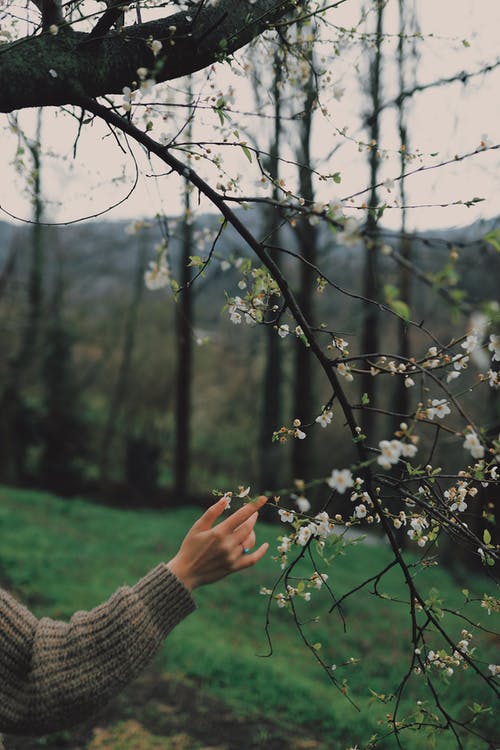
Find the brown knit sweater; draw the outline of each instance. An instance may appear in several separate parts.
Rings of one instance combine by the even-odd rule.
[[[7,593],[0,589],[0,732],[31,735],[46,733],[70,726],[89,716],[139,673],[171,630],[195,608],[191,595],[163,562],[131,587],[119,588],[109,600],[89,612],[76,612],[67,624],[47,618],[39,619]]]

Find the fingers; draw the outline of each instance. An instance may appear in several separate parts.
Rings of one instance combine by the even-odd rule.
[[[224,531],[231,532],[235,531],[240,526],[263,506],[267,500],[267,498],[261,495],[254,503],[249,503],[238,510],[222,523],[221,526],[224,526]]]
[[[261,545],[256,551],[250,554],[246,555],[242,555],[237,564],[234,570],[242,570],[252,566],[256,564],[265,554],[270,545],[266,542]]]
[[[252,532],[258,517],[258,513],[254,512],[251,517],[237,527],[234,531],[232,535],[235,543],[245,546],[244,542],[249,536]]]
[[[264,496],[259,496],[256,502],[247,504],[234,513],[224,522],[224,531],[230,532],[234,530],[263,506],[268,499]],[[209,529],[222,514],[227,507],[227,501],[224,497],[219,500],[209,507],[205,512],[195,523],[193,527],[200,531]]]
[[[227,506],[227,502],[225,498],[221,498],[208,508],[205,512],[195,523],[192,528],[195,528],[200,531],[210,529],[218,518],[222,515]]]
[[[242,543],[243,549],[250,550],[255,546],[256,538],[255,532],[252,530],[250,534],[247,537]]]

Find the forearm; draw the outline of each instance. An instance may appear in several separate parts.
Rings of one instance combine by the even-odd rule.
[[[194,603],[186,589],[165,565],[161,564],[132,587],[119,589],[108,601],[89,612],[77,612],[67,624],[45,618],[39,620],[2,591],[0,602],[0,732],[32,734],[54,731],[82,720],[100,707],[140,672],[175,625],[194,609]]]

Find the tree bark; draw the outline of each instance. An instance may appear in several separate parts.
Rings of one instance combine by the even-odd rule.
[[[191,402],[193,371],[193,348],[192,343],[194,320],[193,291],[192,287],[193,269],[190,263],[190,255],[194,254],[193,241],[193,232],[191,208],[191,184],[185,179],[184,196],[184,214],[182,228],[181,264],[179,277],[182,290],[177,300],[176,311],[177,362],[175,424],[175,444],[174,485],[177,502],[187,499],[189,492],[191,441]],[[192,118],[190,118],[187,128],[187,138],[190,142],[192,136]],[[188,102],[192,101],[191,85],[187,95]]]
[[[311,52],[308,62],[310,66],[309,78],[304,87],[303,110],[299,130],[299,145],[297,154],[300,196],[311,206],[315,200],[311,169],[311,140],[314,110],[317,94],[314,76],[314,60]],[[311,268],[316,265],[318,246],[318,227],[310,223],[307,217],[300,217],[294,229],[299,242],[300,253],[305,262],[300,264],[300,277],[297,298],[308,324],[313,325],[314,312],[315,274]],[[314,409],[313,404],[314,381],[313,362],[310,349],[301,342],[297,341],[294,368],[293,403],[293,417],[299,419],[303,425],[312,422]],[[292,472],[295,479],[309,480],[313,475],[312,459],[314,451],[313,439],[310,435],[306,441],[294,440],[292,444]]]
[[[99,478],[101,490],[105,495],[109,478],[109,461],[118,426],[118,422],[126,397],[134,350],[137,322],[144,286],[144,271],[146,264],[147,242],[143,235],[140,235],[137,254],[137,261],[132,293],[126,314],[125,326],[124,330],[120,363],[116,381],[110,402],[109,410],[104,429],[101,443],[99,473]]]
[[[278,20],[283,20],[289,11],[302,5],[288,0],[219,0],[218,4],[200,4],[189,12],[178,12],[162,19],[123,28],[119,32],[111,31],[101,37],[75,31],[69,26],[62,26],[56,34],[44,33],[19,39],[0,46],[0,112],[10,112],[27,107],[75,104],[83,97],[95,97],[121,93],[125,86],[133,87],[137,80],[137,68],[144,67],[155,71],[155,79],[158,83],[187,75],[224,59],[251,41]],[[162,42],[163,47],[155,58],[151,49],[152,39]]]
[[[266,330],[265,344],[266,348],[261,421],[260,428],[260,437],[258,446],[259,454],[260,485],[263,490],[274,491],[280,486],[283,454],[282,446],[272,443],[273,432],[281,427],[282,413],[282,353],[281,342],[271,322],[275,317],[275,312],[268,311],[267,318],[268,326]],[[268,171],[273,181],[272,200],[279,201],[279,160],[281,153],[281,136],[282,132],[281,113],[281,87],[283,76],[281,53],[279,47],[275,54],[274,63],[272,95],[274,102],[274,129],[269,150]],[[280,224],[282,220],[279,212],[273,208],[266,210],[266,236],[270,236],[275,243],[279,243]],[[270,300],[270,308],[279,303],[279,299],[276,297]],[[280,261],[277,256],[276,261],[279,268]]]
[[[371,187],[366,225],[365,264],[363,284],[363,296],[370,300],[380,300],[379,262],[377,241],[378,225],[377,209],[378,205],[377,184],[380,158],[379,154],[381,82],[382,66],[382,41],[384,4],[377,0],[377,21],[373,57],[370,70],[370,95],[372,110],[368,118],[369,133],[372,146],[369,155],[370,183]],[[379,339],[379,312],[375,305],[367,304],[365,314],[362,333],[362,351],[366,353],[377,352]],[[375,399],[377,380],[367,371],[361,376],[361,387],[363,392],[368,394],[373,403]],[[363,413],[363,432],[373,440],[374,413],[368,410]]]

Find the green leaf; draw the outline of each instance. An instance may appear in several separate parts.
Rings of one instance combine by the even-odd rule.
[[[252,157],[251,153],[248,148],[245,144],[241,143],[240,145],[243,151],[243,152],[250,163],[252,163]]]
[[[500,229],[496,229],[491,231],[484,235],[483,240],[489,244],[498,252],[500,252]]]
[[[366,435],[362,433],[361,433],[352,439],[354,443],[362,442],[362,441],[366,440]]]
[[[395,285],[391,284],[385,284],[383,288],[384,295],[387,302],[391,302],[396,299],[399,293],[398,289]]]
[[[401,317],[406,320],[410,320],[411,316],[411,312],[409,307],[406,303],[401,300],[393,300],[389,305],[392,310]]]
[[[199,256],[195,255],[191,255],[190,257],[189,255],[189,260],[188,267],[196,267],[200,268],[204,266],[205,262],[205,260]]]
[[[340,184],[341,182],[341,174],[338,172],[337,172],[332,175],[332,177],[333,181],[337,184]]]
[[[361,401],[362,405],[369,405],[370,401],[370,399],[367,393],[363,393],[362,396]]]
[[[488,529],[484,529],[483,534],[483,540],[485,544],[490,544],[491,540],[491,535]]]

